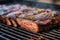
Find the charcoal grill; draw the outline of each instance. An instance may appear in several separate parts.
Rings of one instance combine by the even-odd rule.
[[[2,39],[2,40],[29,40],[31,36],[34,37],[35,40],[37,40],[37,39],[39,36],[43,36],[43,40],[59,40],[60,39],[60,27],[55,28],[44,32],[34,33],[28,31],[20,28],[15,28],[15,27],[7,26],[7,25],[5,25],[5,24],[0,22],[0,39]],[[39,3],[38,2],[31,2],[31,1],[20,1],[18,0],[18,1],[12,2],[10,1],[10,2],[9,1],[4,3],[4,2],[0,4],[7,4],[7,5],[10,4],[10,2],[14,4],[16,3],[19,1],[19,3],[23,5],[24,4],[31,6],[32,8],[34,5],[35,7],[40,7],[40,8],[49,8],[53,10],[58,10],[59,11],[59,8],[58,9],[57,8],[55,9],[56,6],[55,4]],[[32,5],[29,4],[34,3]],[[9,3],[7,4],[7,3]],[[59,7],[59,6],[57,5]],[[27,4],[28,3],[28,4]],[[38,4],[38,5],[37,4]]]

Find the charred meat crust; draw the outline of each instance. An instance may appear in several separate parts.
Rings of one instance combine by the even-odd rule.
[[[5,17],[6,24],[10,26],[12,25],[9,18]]]
[[[14,19],[10,19],[11,22],[14,27],[17,27],[17,24],[15,20]]]
[[[5,16],[1,16],[1,22],[6,23],[5,18]]]

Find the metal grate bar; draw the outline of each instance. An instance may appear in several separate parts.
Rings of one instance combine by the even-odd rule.
[[[36,33],[32,33],[22,29],[19,30],[19,29],[12,27],[13,28],[17,31],[21,32],[20,31],[23,33],[27,34],[28,35],[32,35],[30,36],[34,35],[34,37],[38,37],[39,36],[34,34]],[[23,31],[22,32],[22,30],[23,30]]]
[[[51,37],[52,37],[56,39],[59,39],[60,37],[58,35],[58,37],[49,33],[50,34],[47,33],[43,34]]]
[[[54,32],[55,33],[52,32],[48,32],[53,35],[60,36],[60,33]]]
[[[3,29],[10,31],[13,33],[24,36],[30,38],[32,36],[30,35],[29,37],[29,33],[27,36],[27,34],[22,32],[24,30],[19,31],[21,32],[14,31],[17,30],[13,28],[12,30],[12,28],[10,29],[6,27],[3,26]],[[37,39],[36,37],[35,39]]]
[[[59,30],[58,31],[54,30],[52,31],[59,34],[60,34],[60,32],[58,32]]]
[[[5,33],[2,31],[1,30],[2,36],[3,36],[9,39],[17,40],[18,39],[10,35]]]
[[[9,40],[9,39],[1,35],[0,36],[0,37],[6,40],[8,39]]]
[[[20,32],[14,31],[16,30],[8,29],[5,27],[6,28],[2,28],[12,32],[13,33],[24,36],[29,38],[31,37],[27,35]]]
[[[60,39],[60,36],[57,36],[56,34],[60,35],[60,34],[58,34],[58,32],[54,34],[54,31],[52,32],[53,34],[50,33],[47,33],[45,32],[45,33],[42,33],[43,34],[37,33],[39,35],[39,34],[42,35],[44,37],[49,39],[54,39],[54,40]],[[54,34],[55,36],[52,36]]]
[[[7,30],[13,33],[20,35],[21,33],[22,37],[24,35],[29,37],[31,37],[20,32],[18,32],[14,30],[8,28],[8,30],[5,26],[5,28],[1,28]]]
[[[33,35],[35,36],[33,37],[38,37],[38,35],[33,34],[35,33],[30,33],[22,29],[18,29],[13,27],[9,27],[12,29],[16,31],[24,33],[32,36]],[[4,25],[3,23],[2,25]]]
[[[16,36],[19,38],[21,38],[24,39],[22,38],[29,39],[27,38],[26,38],[20,35],[20,36],[9,31],[4,29],[1,29],[2,31],[6,33],[11,35]]]
[[[41,34],[44,38],[42,39],[49,40],[59,40],[60,38],[60,29],[59,31],[60,27],[59,29],[55,29],[48,32],[44,32],[40,33],[41,32],[37,33],[33,33],[23,29],[19,28],[17,28],[9,26],[9,27],[6,25],[2,23],[1,22],[0,29],[1,27],[1,31],[3,34],[4,32],[6,36],[9,35],[16,38],[17,39],[24,39],[29,40],[30,36],[34,37],[36,39],[34,40],[38,40],[37,39]],[[0,34],[1,34],[1,33],[0,32]],[[2,34],[2,36],[3,36],[3,35]]]

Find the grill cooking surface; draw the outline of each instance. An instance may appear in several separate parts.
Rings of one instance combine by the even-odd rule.
[[[23,39],[29,40],[31,36],[35,38],[34,39],[38,40],[37,39],[41,34],[43,37],[43,39],[48,40],[53,40],[51,39],[55,40],[59,40],[60,38],[60,28],[59,28],[52,30],[48,31],[50,32],[45,32],[33,33],[29,32],[25,30],[13,27],[10,27],[9,25],[9,27],[4,24],[0,23],[0,39],[4,39],[9,40],[11,39],[18,40],[16,39],[21,40],[19,39],[23,40],[21,39],[25,40]]]

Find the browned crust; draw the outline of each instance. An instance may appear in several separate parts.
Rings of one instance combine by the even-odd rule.
[[[5,20],[7,25],[10,25],[8,26],[12,25],[9,18],[6,17]]]
[[[6,23],[5,18],[5,16],[1,16],[1,19],[3,23]]]
[[[16,27],[17,27],[17,24],[14,19],[10,19],[10,21],[11,21],[13,26]]]

